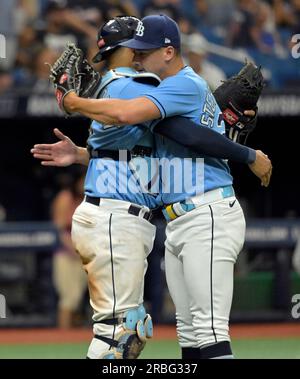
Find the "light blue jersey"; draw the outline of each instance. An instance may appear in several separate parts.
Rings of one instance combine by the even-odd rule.
[[[156,154],[160,161],[160,166],[163,171],[161,175],[162,181],[162,186],[159,197],[160,204],[169,204],[182,201],[192,196],[218,188],[227,186],[232,184],[232,177],[228,165],[224,160],[207,157],[200,157],[191,150],[180,145],[168,139],[156,135]],[[189,67],[185,67],[176,74],[162,81],[160,85],[143,94],[156,105],[160,111],[162,118],[179,115],[188,118],[197,123],[201,127],[208,127],[222,134],[225,134],[225,126],[221,116],[221,111],[214,98],[206,82]]]
[[[125,161],[117,161],[109,159],[92,158],[89,162],[85,183],[85,194],[94,197],[107,198],[128,201],[136,204],[143,205],[153,208],[157,207],[156,195],[145,192],[145,187],[141,187],[140,183],[141,179],[136,173],[134,163]],[[149,129],[150,122],[132,126],[131,125],[120,127],[109,125],[103,125],[93,120],[91,127],[91,133],[88,139],[88,144],[92,149],[111,150],[132,150],[136,145],[143,146],[152,147],[153,143],[153,136]],[[141,83],[138,78],[134,79],[132,77],[138,74],[130,68],[118,68],[107,73],[102,79],[100,98],[108,98],[131,99],[139,96],[154,87],[150,84],[145,84],[145,80]],[[118,77],[114,76],[117,71]],[[139,176],[143,173],[139,171]],[[113,77],[118,80],[112,80]]]

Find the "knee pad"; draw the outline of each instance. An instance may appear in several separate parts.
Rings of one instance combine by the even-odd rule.
[[[125,312],[123,323],[118,325],[115,339],[108,341],[108,339],[98,336],[99,339],[106,340],[107,344],[111,344],[111,349],[102,354],[101,359],[137,359],[145,345],[147,340],[153,336],[153,326],[151,317],[148,313],[147,315],[144,307],[141,305],[137,308],[131,309]]]
[[[146,340],[147,339],[149,339],[153,337],[153,325],[151,316],[148,313],[147,315],[143,305],[140,305],[137,310],[138,311],[139,319],[140,320],[142,321],[145,333]]]
[[[151,316],[147,314],[143,305],[140,305],[138,308],[132,309],[125,313],[125,321],[122,326],[123,329],[120,334],[119,343],[117,350],[121,353],[123,350],[123,359],[135,359],[139,356],[145,345],[147,340],[153,336],[153,326]]]
[[[136,332],[141,341],[145,341],[153,336],[153,325],[151,315],[147,314],[143,305],[140,305],[138,308],[130,310],[125,313],[125,321],[123,324],[124,330],[128,329]]]

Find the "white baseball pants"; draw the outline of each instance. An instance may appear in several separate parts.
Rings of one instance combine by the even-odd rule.
[[[243,246],[245,235],[245,221],[242,209],[234,196],[201,206],[168,223],[166,230],[167,239],[165,243],[166,247],[165,259],[167,282],[176,310],[177,332],[180,346],[198,348],[205,345],[225,341],[230,341],[228,323],[232,300],[234,267],[238,255]]]
[[[107,199],[101,199],[100,206],[84,202],[77,208],[73,216],[72,231],[72,238],[75,248],[80,255],[84,268],[87,273],[90,301],[94,313],[93,318],[95,322],[108,319],[123,317],[124,312],[138,306],[143,303],[144,277],[147,267],[147,256],[151,252],[155,235],[155,226],[145,219],[128,213],[130,203],[123,201]],[[93,328],[94,334],[114,339],[118,332],[118,326],[95,323]],[[94,338],[88,352],[88,358],[99,358],[103,352],[107,350],[108,345],[102,341]]]

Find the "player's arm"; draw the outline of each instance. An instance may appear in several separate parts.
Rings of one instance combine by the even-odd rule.
[[[86,148],[80,147],[75,145],[72,140],[57,129],[54,129],[54,133],[60,141],[56,143],[52,144],[36,144],[31,150],[32,155],[33,153],[34,158],[40,159],[42,165],[47,166],[65,167],[74,164],[79,164],[83,165],[88,166],[89,160],[89,154]]]
[[[71,113],[78,113],[104,124],[123,126],[121,125],[133,125],[148,121],[157,119],[161,117],[160,111],[152,101],[144,97],[127,100],[113,99],[86,99],[78,97],[74,92],[70,92],[65,96],[63,106],[65,110]]]
[[[74,92],[71,92],[65,96],[63,105],[66,111],[72,113],[79,113],[87,117],[103,124],[116,125],[122,126],[123,125],[132,125],[142,123],[147,121],[154,120],[161,118],[161,113],[157,106],[152,101],[145,97],[141,97],[129,100],[113,99],[85,99],[77,96]],[[245,115],[252,116],[256,112],[249,110],[251,111],[245,111]]]
[[[153,131],[170,139],[188,148],[193,150],[199,154],[209,156],[220,159],[227,159],[248,164],[254,162],[256,157],[256,151],[246,146],[241,145],[232,141],[225,136],[215,131],[205,127],[201,127],[192,121],[183,117],[178,116],[167,118],[161,121],[155,126]]]
[[[232,141],[226,137],[208,128],[201,127],[187,118],[177,116],[165,119],[157,124],[154,128],[154,132],[162,135],[184,146],[193,150],[199,154],[209,156],[220,159],[228,159],[239,162],[248,164],[251,170],[261,181],[262,185],[268,186],[272,171],[272,167],[271,162],[265,154],[259,150],[255,150]]]

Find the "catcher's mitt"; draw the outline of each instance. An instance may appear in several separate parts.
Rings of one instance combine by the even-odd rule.
[[[223,114],[226,128],[226,135],[235,142],[246,143],[246,140],[250,132],[255,128],[257,120],[257,103],[262,90],[264,86],[264,80],[261,72],[261,68],[256,66],[250,62],[246,62],[246,64],[238,74],[225,81],[215,90],[214,95],[217,102]],[[255,110],[255,116],[251,117],[243,115],[245,110]]]
[[[64,97],[71,91],[75,92],[78,96],[86,98],[92,97],[101,81],[101,77],[99,73],[97,73],[84,57],[82,50],[76,47],[75,44],[68,44],[66,48],[62,54],[52,66],[50,64],[50,80],[53,82],[56,92],[55,91],[57,101],[61,109],[68,114],[63,106]]]

